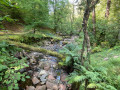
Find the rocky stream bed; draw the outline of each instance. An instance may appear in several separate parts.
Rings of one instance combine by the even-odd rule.
[[[68,74],[65,70],[64,68],[59,67],[58,62],[61,61],[57,58],[49,55],[45,55],[41,53],[37,52],[30,52],[32,53],[28,53],[29,59],[28,65],[29,63],[29,68],[25,68],[20,70],[20,72],[27,72],[28,76],[29,74],[31,78],[26,80],[27,81],[23,82],[21,81],[19,86],[20,88],[20,90],[71,90],[71,85],[67,83],[67,82],[66,78]],[[57,42],[46,41],[43,47],[41,47],[46,49],[49,50],[57,51],[57,52],[68,43],[74,43],[76,36],[72,36],[74,37],[64,39],[64,40]]]

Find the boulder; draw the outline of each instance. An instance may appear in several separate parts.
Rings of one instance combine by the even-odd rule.
[[[48,72],[45,70],[41,70],[39,74],[39,78],[41,75],[47,74],[45,75],[48,75]]]
[[[34,85],[39,83],[40,81],[38,78],[34,77],[33,76],[32,81]]]
[[[59,90],[66,90],[66,85],[60,84],[59,86]]]
[[[58,86],[57,85],[53,85],[52,90],[58,90]]]
[[[67,78],[67,74],[61,74],[60,79],[62,82],[66,82],[67,81],[66,78]]]
[[[58,85],[55,83],[48,81],[46,83],[47,89],[56,90],[58,90]]]
[[[26,90],[35,90],[35,87],[33,86],[26,86]]]
[[[53,75],[49,75],[48,78],[50,80],[55,80],[55,77]]]
[[[45,74],[40,77],[41,83],[41,84],[45,84],[46,80],[47,82],[46,76],[47,78],[48,74]]]
[[[46,85],[41,85],[43,86],[36,86],[36,89],[34,90],[46,90]]]

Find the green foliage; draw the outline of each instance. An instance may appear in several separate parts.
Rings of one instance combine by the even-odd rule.
[[[26,78],[25,75],[26,77],[25,73],[21,74],[20,72],[17,71],[20,69],[28,66],[29,65],[25,64],[26,59],[24,58],[23,58],[20,60],[14,57],[14,55],[16,52],[17,51],[21,51],[21,49],[19,48],[17,48],[13,45],[9,44],[5,42],[0,42],[0,82],[3,88],[4,85],[4,88],[7,84],[8,90],[19,89],[18,85],[18,81],[22,80]],[[28,79],[28,76],[27,77]]]
[[[48,0],[33,0],[35,1],[29,0],[22,0],[18,1],[19,0],[16,1],[22,10],[22,17],[26,24],[30,26],[32,28],[39,30],[40,27],[47,27],[48,26],[49,18],[48,20],[49,15],[48,4]]]
[[[70,66],[76,62],[78,62],[79,58],[78,60],[80,53],[81,47],[77,45],[71,44],[66,45],[62,50],[58,51],[63,54],[67,55],[65,60],[63,61],[64,65]]]
[[[89,84],[88,84],[87,88],[95,88],[101,90],[118,90],[114,88],[116,87],[113,87],[109,81],[110,81],[110,78],[107,77],[107,72],[105,68],[101,67],[95,67],[89,66],[86,68],[80,65],[81,64],[76,64],[74,71],[74,72],[71,73],[67,79],[68,81],[69,79],[69,83],[76,83],[81,82],[82,87],[81,85],[80,89],[81,88],[85,85],[83,84],[85,80],[88,80]]]
[[[102,50],[103,49],[99,46],[94,48],[91,50],[91,53],[101,52]]]

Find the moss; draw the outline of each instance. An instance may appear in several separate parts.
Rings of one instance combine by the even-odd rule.
[[[64,56],[63,55],[58,53],[54,51],[48,50],[41,48],[37,47],[33,47],[33,46],[22,43],[13,41],[7,41],[11,44],[14,44],[15,46],[29,50],[39,52],[50,55],[60,58],[64,58]]]

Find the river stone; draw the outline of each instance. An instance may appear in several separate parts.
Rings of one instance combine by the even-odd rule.
[[[34,85],[39,83],[41,81],[35,77],[34,78],[33,76],[32,81]]]
[[[55,80],[55,77],[53,75],[49,75],[48,78],[50,80]]]
[[[41,53],[35,52],[33,52],[28,55],[31,57],[37,59],[43,58],[43,54]]]
[[[46,85],[41,85],[43,86],[36,86],[36,89],[34,90],[46,90]]]
[[[34,72],[33,76],[36,77],[38,77],[39,73],[40,72]]]
[[[66,90],[66,85],[60,84],[59,86],[59,90]]]
[[[41,70],[39,74],[39,78],[41,75],[47,74],[45,75],[48,75],[48,72],[45,70]]]
[[[66,82],[67,80],[66,79],[67,75],[66,74],[62,74],[60,75],[60,79],[62,82]]]
[[[44,65],[44,70],[48,71],[50,68],[51,64],[48,62],[47,61]]]
[[[39,66],[38,67],[42,69],[44,68],[44,63],[46,62],[42,61],[39,61]]]
[[[54,70],[56,69],[50,68],[48,72],[49,74],[54,76],[55,78],[57,76],[57,72]]]
[[[53,85],[52,90],[58,90],[58,86],[57,85]]]
[[[57,88],[57,85],[49,81],[46,82],[47,89],[51,89],[54,90],[53,88]],[[56,89],[55,90],[56,90]]]
[[[33,86],[26,86],[26,90],[35,90],[35,87]]]
[[[46,80],[47,82],[46,76],[47,78],[48,74],[45,74],[40,77],[41,83],[41,84],[45,84]]]

